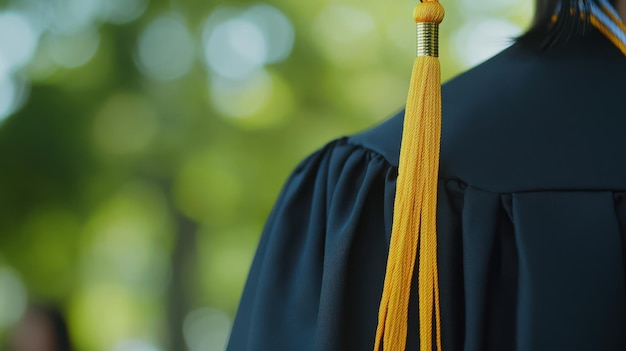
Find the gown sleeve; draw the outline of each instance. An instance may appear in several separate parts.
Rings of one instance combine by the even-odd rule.
[[[229,340],[227,351],[311,350],[370,350],[374,340],[379,300],[381,296],[392,215],[392,207],[397,169],[388,163],[377,153],[355,144],[344,138],[333,142],[304,160],[295,170],[286,183],[266,223],[247,281]]]

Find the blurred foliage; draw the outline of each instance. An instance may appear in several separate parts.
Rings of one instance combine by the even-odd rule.
[[[284,180],[299,160],[331,139],[364,129],[396,112],[403,104],[414,53],[414,29],[411,16],[414,1],[401,0],[394,3],[366,0],[304,1],[274,0],[270,2],[175,0],[0,0],[0,343],[29,301],[46,301],[63,307],[79,350],[220,350],[224,344],[264,220]],[[533,7],[529,0],[483,0],[480,4],[466,0],[444,4],[448,13],[442,28],[442,62],[445,80],[502,49],[527,24]]]

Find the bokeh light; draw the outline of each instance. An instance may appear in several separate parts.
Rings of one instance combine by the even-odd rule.
[[[216,309],[206,308],[201,308],[189,313],[185,319],[183,330],[186,342],[190,351],[220,351],[224,350],[229,333],[231,323],[229,317],[223,312]]]
[[[132,156],[147,152],[158,132],[157,111],[141,96],[129,93],[117,93],[106,100],[94,118],[93,133],[94,144],[103,154],[111,156]]]
[[[28,63],[35,52],[38,41],[38,33],[26,17],[17,12],[10,11],[0,12],[0,61],[3,66],[7,68],[11,71],[21,67]]]
[[[241,79],[248,78],[266,64],[278,62],[287,58],[292,49],[295,36],[293,26],[286,16],[276,8],[265,4],[260,4],[241,12],[230,9],[219,9],[206,21],[203,34],[204,54],[207,66],[214,73],[224,78],[235,79]]]
[[[233,117],[244,117],[252,115],[260,109],[273,94],[273,83],[269,74],[265,71],[256,71],[253,77],[243,82],[233,82],[221,79],[214,80],[213,88],[211,91],[211,95],[213,106],[220,112],[225,115]]]
[[[102,0],[51,0],[47,1],[25,0],[31,3],[34,8],[41,12],[41,18],[46,20],[40,23],[47,23],[48,29],[56,33],[76,33],[91,25],[98,16]]]
[[[295,34],[293,25],[286,15],[277,8],[267,4],[257,4],[242,13],[241,19],[255,25],[263,36],[263,40],[265,47],[265,57],[264,64],[280,62],[288,58],[293,48],[295,38]]]
[[[154,310],[161,304],[170,275],[168,258],[169,244],[169,226],[164,216],[166,212],[160,192],[150,184],[135,182],[122,188],[120,192],[115,194],[96,211],[86,227],[87,234],[81,264],[82,283],[70,307],[70,315],[73,326],[79,332],[81,344],[91,349],[120,347],[118,344],[128,339],[135,339],[143,335],[155,335],[155,325],[151,322],[156,316]],[[94,320],[98,320],[98,328],[89,327]]]
[[[98,49],[100,38],[97,30],[92,27],[87,27],[80,31],[68,34],[64,33],[54,34],[50,33],[46,38],[45,42],[51,58],[57,65],[67,68],[76,68],[85,64],[94,57]]]
[[[372,14],[364,10],[350,6],[334,4],[330,4],[320,12],[316,19],[312,30],[314,39],[327,57],[338,64],[346,64],[353,65],[366,64],[373,59],[378,51],[379,35],[376,27],[377,25]]]
[[[133,21],[140,17],[144,13],[148,6],[148,0],[106,0],[101,3],[102,9],[100,14],[104,20],[115,24],[125,24]]]
[[[522,28],[514,23],[508,21],[497,19],[486,18],[469,22],[458,29],[453,42],[457,49],[457,55],[466,66],[470,67],[481,63],[511,45],[516,37],[522,34]]]
[[[27,299],[27,295],[26,290],[21,280],[16,272],[12,269],[8,267],[0,265],[0,312],[0,328],[10,326],[18,321],[26,309]]]
[[[212,70],[226,78],[236,79],[249,77],[255,70],[262,66],[266,59],[267,53],[267,46],[263,34],[257,26],[247,21],[240,19],[232,19],[216,26],[209,36],[206,48],[206,55],[209,66]]]
[[[227,117],[229,121],[240,127],[252,129],[274,128],[288,121],[294,107],[293,97],[290,86],[277,75],[272,74],[265,70],[258,70],[246,80],[240,81],[234,81],[221,78],[213,78],[210,93],[212,105],[223,117]]]
[[[139,38],[137,53],[137,64],[144,74],[152,78],[165,81],[179,78],[187,73],[190,69],[193,63],[194,57],[194,41],[183,19],[178,14],[166,14],[156,19],[148,25]]]
[[[271,65],[288,59],[295,42],[295,31],[293,25],[284,13],[277,8],[267,4],[258,4],[242,9],[223,7],[216,9],[205,22],[202,37],[205,63],[209,73],[209,97],[212,107],[223,117],[231,118],[231,122],[243,128],[262,128],[275,127],[286,121],[293,107],[293,97],[290,86],[278,75],[269,70]]]
[[[159,348],[147,341],[138,339],[127,339],[129,340],[124,340],[120,342],[113,347],[111,351],[159,351]]]
[[[140,313],[139,308],[131,293],[121,285],[109,284],[90,284],[76,293],[69,308],[70,326],[77,334],[76,338],[78,343],[89,349],[111,349],[121,340],[133,337],[133,331],[137,329],[136,325],[140,322],[137,317]],[[98,321],[98,327],[94,328],[90,326],[94,321]]]
[[[28,82],[25,80],[15,76],[6,74],[2,74],[3,69],[0,66],[0,122],[11,115],[14,112],[26,101],[29,89]]]

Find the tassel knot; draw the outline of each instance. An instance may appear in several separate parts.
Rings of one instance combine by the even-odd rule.
[[[444,8],[436,1],[430,0],[418,4],[415,8],[413,14],[414,19],[416,23],[441,23],[444,17],[445,13]]]

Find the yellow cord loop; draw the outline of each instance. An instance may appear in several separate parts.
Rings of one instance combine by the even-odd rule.
[[[397,182],[391,240],[381,301],[374,350],[403,351],[406,347],[409,300],[416,259],[419,255],[418,290],[420,335],[420,350],[426,351],[432,349],[434,335],[437,350],[442,351],[437,260],[437,241],[436,224],[437,190],[441,128],[441,79],[438,55],[438,25],[444,17],[443,7],[435,0],[419,3],[414,11],[414,18],[418,26],[418,52],[414,64],[405,114]]]

